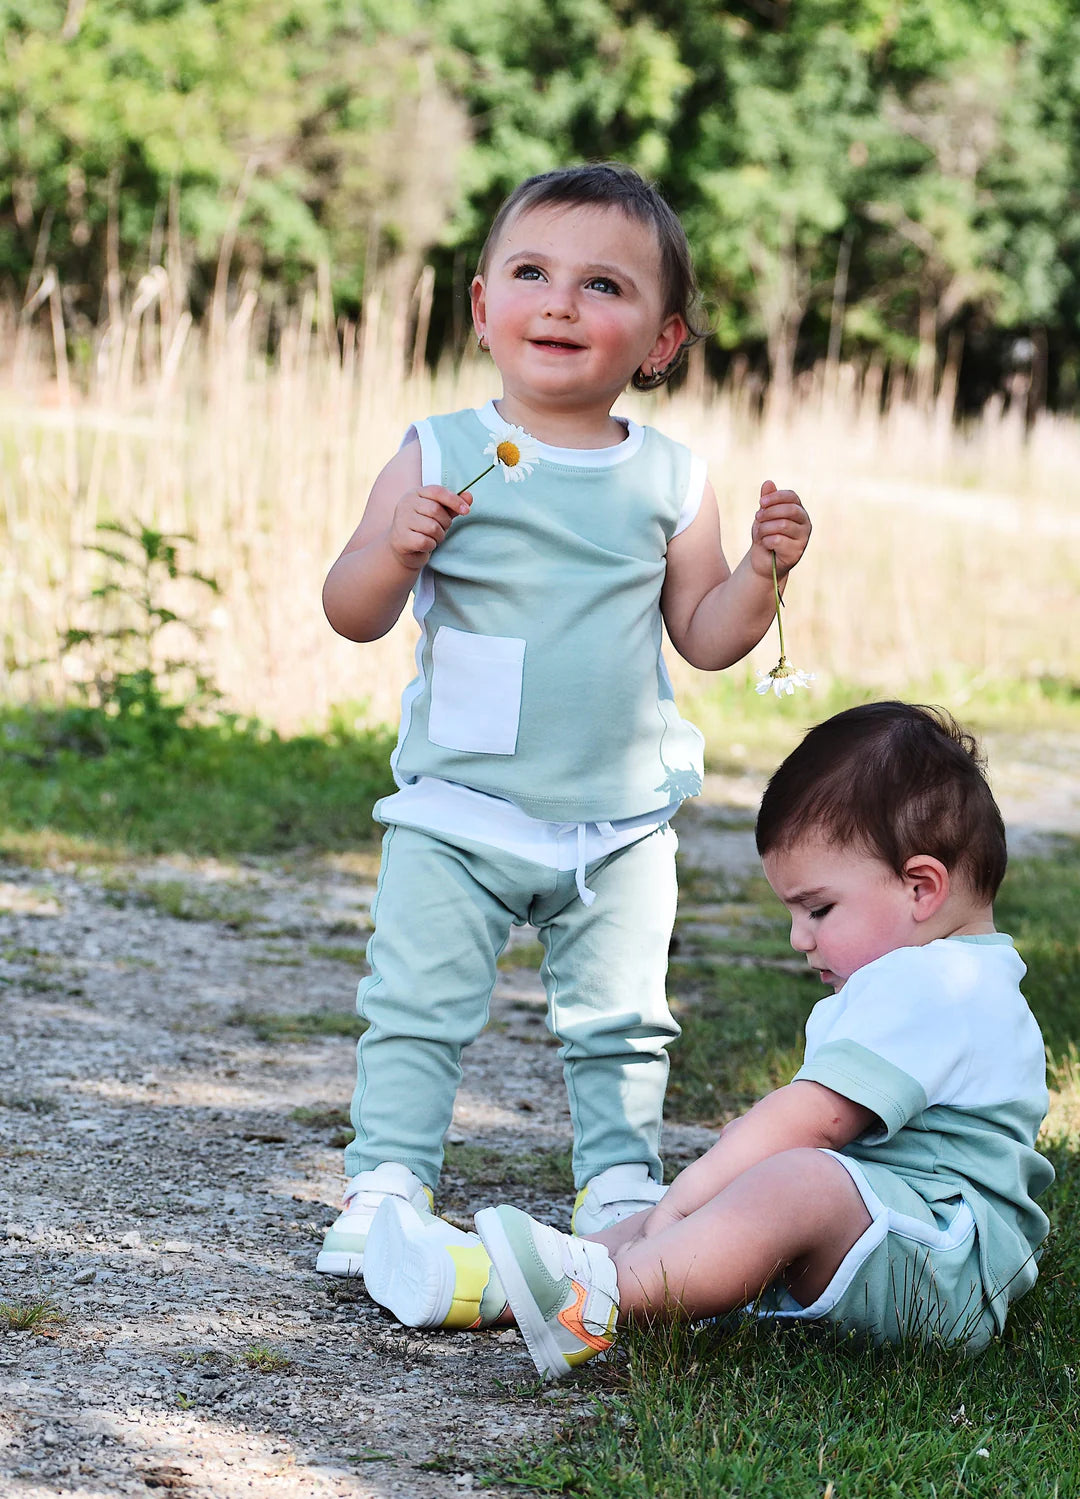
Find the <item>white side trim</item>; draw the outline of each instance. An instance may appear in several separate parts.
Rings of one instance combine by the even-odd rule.
[[[947,1230],[937,1229],[919,1219],[887,1207],[873,1190],[856,1161],[835,1151],[825,1150],[824,1154],[832,1156],[849,1173],[873,1221],[851,1247],[825,1290],[810,1306],[800,1307],[792,1300],[792,1307],[762,1315],[808,1320],[820,1318],[829,1312],[848,1290],[860,1267],[874,1249],[891,1233],[938,1252],[955,1250],[976,1233],[976,1225],[970,1207],[963,1201]]]
[[[421,482],[425,485],[442,483],[442,469],[441,450],[430,421],[424,419],[414,424],[414,429],[419,439],[421,448]]]
[[[410,783],[401,779],[397,769],[400,753],[410,727],[413,703],[423,690],[424,682],[423,656],[428,637],[426,617],[434,602],[435,594],[434,578],[430,568],[426,566],[419,573],[414,592],[413,614],[420,631],[415,651],[416,675],[405,688],[402,695],[399,733],[397,743],[390,759],[390,767],[396,784],[402,787]]]
[[[686,529],[697,516],[703,499],[705,485],[707,481],[707,466],[705,460],[696,454],[691,454],[691,467],[683,504],[673,533],[672,539]]]

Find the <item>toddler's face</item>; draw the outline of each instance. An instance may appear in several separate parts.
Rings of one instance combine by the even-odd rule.
[[[822,981],[838,991],[857,969],[896,948],[922,943],[924,930],[914,916],[915,898],[911,881],[897,875],[882,859],[809,835],[785,850],[775,850],[762,858],[763,868],[770,885],[791,914],[791,946],[806,955],[810,965],[819,972]]]
[[[475,278],[472,290],[474,318],[478,333],[486,338],[508,395],[559,407],[600,398],[614,400],[643,364],[662,366],[673,358],[686,332],[681,317],[665,315],[659,247],[652,229],[613,208],[559,206],[534,208],[513,216],[491,249],[486,274]]]

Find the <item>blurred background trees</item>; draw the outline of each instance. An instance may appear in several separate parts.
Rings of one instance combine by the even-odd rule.
[[[311,285],[339,318],[369,316],[375,295],[392,320],[403,357],[434,359],[461,349],[468,330],[464,293],[487,223],[503,195],[525,175],[576,160],[618,157],[654,177],[687,224],[716,334],[705,355],[718,375],[735,359],[783,394],[806,366],[852,360],[889,372],[920,400],[955,389],[961,411],[997,396],[1034,409],[1075,405],[1080,368],[1080,0],[757,0],[725,5],[710,0],[293,0],[0,0],[0,291],[15,307],[31,305],[50,270],[61,290],[64,327],[75,342],[108,322],[154,266],[164,267],[171,303],[200,317],[255,290],[262,302],[285,307]]]

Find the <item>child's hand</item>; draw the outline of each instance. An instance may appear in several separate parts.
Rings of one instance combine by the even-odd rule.
[[[472,503],[472,494],[458,495],[440,485],[427,485],[403,495],[395,507],[388,540],[391,550],[404,567],[417,572],[425,565],[430,555],[443,540],[452,522],[457,516],[467,514]]]
[[[751,564],[755,572],[772,579],[772,555],[775,554],[777,575],[783,578],[800,559],[807,546],[811,530],[810,520],[797,494],[790,490],[779,490],[771,480],[762,482],[760,504],[752,528]]]

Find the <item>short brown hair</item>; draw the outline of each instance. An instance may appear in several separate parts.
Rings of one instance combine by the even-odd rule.
[[[892,701],[863,705],[843,712],[814,727],[771,777],[763,798],[755,830],[759,855],[792,846],[802,836],[815,832],[834,843],[861,847],[901,874],[907,860],[917,853],[930,854],[966,879],[973,891],[992,902],[1004,875],[1007,857],[1003,820],[985,777],[984,762],[976,742],[945,710]]]
[[[476,273],[486,275],[491,251],[511,216],[542,206],[575,206],[614,207],[654,230],[660,252],[665,318],[677,313],[686,325],[688,335],[667,368],[648,377],[636,370],[632,382],[635,389],[648,390],[662,385],[681,364],[686,349],[708,335],[709,330],[703,316],[688,241],[679,219],[657,190],[628,165],[609,162],[588,164],[551,171],[525,180],[506,198],[494,218],[480,254]]]

